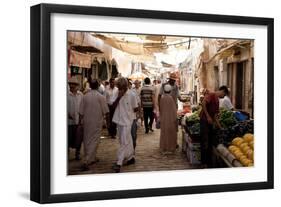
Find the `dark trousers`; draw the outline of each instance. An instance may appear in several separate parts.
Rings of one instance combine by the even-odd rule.
[[[133,142],[133,146],[135,150],[136,147],[137,133],[137,119],[134,119],[132,125],[131,130],[131,134]]]
[[[82,144],[83,136],[82,132],[83,130],[81,126],[75,125],[68,125],[68,147],[76,149],[76,156],[79,155],[80,155],[80,149]]]
[[[115,110],[115,109],[112,105],[108,105],[109,109],[109,113],[110,117],[108,131],[109,135],[113,137],[116,136],[117,132],[117,125],[113,122],[112,121]]]
[[[144,117],[144,121],[146,132],[150,131],[149,130],[150,127],[152,129],[153,120],[154,118],[153,107],[144,107],[143,110]],[[149,118],[149,123],[148,121]]]
[[[208,123],[207,120],[200,120],[200,132],[201,144],[201,164],[203,165],[207,165],[208,168],[212,168],[213,167],[212,156],[212,141],[213,129],[213,125]]]

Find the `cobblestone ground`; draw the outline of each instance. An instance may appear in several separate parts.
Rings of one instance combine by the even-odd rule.
[[[164,155],[160,153],[159,148],[160,134],[160,130],[156,129],[148,134],[144,134],[144,130],[141,126],[138,130],[138,134],[136,152],[136,162],[134,165],[126,166],[122,166],[121,172],[133,172],[148,171],[171,170],[180,170],[193,168],[188,162],[184,153],[182,153],[181,147],[182,139],[181,134],[179,129],[178,138],[179,147],[174,155]],[[74,160],[74,151],[70,151],[69,160],[69,175],[85,174],[108,173],[113,173],[112,166],[116,161],[117,154],[117,150],[119,146],[118,139],[107,138],[107,133],[104,129],[103,134],[103,138],[102,138],[98,149],[97,156],[100,160],[98,163],[91,165],[89,171],[81,171],[82,162]],[[83,158],[83,147],[81,150],[81,158]]]

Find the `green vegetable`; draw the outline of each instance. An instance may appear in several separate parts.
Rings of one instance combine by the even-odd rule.
[[[224,129],[225,128],[231,127],[237,123],[237,120],[236,120],[233,112],[225,109],[223,108],[220,109],[219,117],[219,121]]]
[[[186,119],[187,122],[194,122],[192,123],[196,122],[199,122],[200,120],[199,116],[199,112],[197,111],[193,113],[191,114],[193,115],[188,116]]]

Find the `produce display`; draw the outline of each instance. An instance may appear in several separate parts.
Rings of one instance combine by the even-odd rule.
[[[199,112],[197,111],[193,112],[195,113],[190,114],[187,116],[186,117],[186,131],[187,131],[192,135],[194,135],[199,136],[200,134],[200,123]]]
[[[249,133],[253,134],[254,132],[254,120],[247,120],[245,121],[239,122],[235,125],[231,127],[230,131],[233,135],[241,137],[242,136],[247,133]]]
[[[254,138],[253,134],[249,133],[245,133],[243,137],[237,137],[232,140],[231,144],[228,148],[228,149],[243,166],[253,166],[254,164]]]
[[[199,113],[200,112],[196,111],[195,112],[186,117],[186,123],[187,125],[191,125],[195,123],[199,123],[200,119],[199,117]]]
[[[235,167],[248,166],[254,166],[254,135],[253,137],[254,129],[254,119],[246,120],[238,119],[235,115],[236,112],[224,109],[220,109],[219,118],[218,116],[219,121],[223,128],[224,129],[219,129],[214,126],[214,130],[212,136],[212,143],[220,154],[224,158],[225,162],[231,163],[227,164]],[[198,138],[200,141],[200,118],[199,116],[200,110],[193,110],[193,113],[186,114],[184,118],[185,122],[185,130],[189,135],[193,139]]]
[[[177,112],[178,116],[184,116],[186,114],[191,112],[190,105],[186,104],[183,104],[183,106],[182,110],[178,110]]]
[[[249,133],[253,134],[254,132],[254,120],[248,120],[240,122],[239,122],[233,126],[228,128],[221,129],[216,129],[214,133],[214,134],[216,138],[214,141],[214,145],[223,144],[227,146],[231,143],[232,139],[236,137],[242,137],[244,134]]]
[[[237,122],[237,121],[234,115],[233,111],[228,110],[223,108],[221,108],[219,114],[219,121],[223,128],[228,128],[234,126]]]

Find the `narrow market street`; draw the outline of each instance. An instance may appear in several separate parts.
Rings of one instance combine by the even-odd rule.
[[[133,172],[148,171],[171,170],[178,170],[191,169],[192,167],[187,160],[186,155],[182,151],[181,147],[182,141],[180,134],[180,128],[179,126],[178,139],[178,143],[179,147],[174,155],[169,154],[165,155],[161,154],[159,150],[160,129],[154,129],[154,132],[150,132],[149,134],[144,134],[144,128],[140,127],[138,130],[137,146],[136,151],[136,162],[134,165],[124,166],[120,172]],[[76,161],[74,158],[74,151],[71,151],[69,159],[69,175],[84,174],[107,173],[113,173],[112,166],[116,161],[116,156],[119,145],[118,139],[113,139],[106,137],[107,131],[103,129],[103,137],[98,148],[97,155],[100,161],[98,163],[91,165],[89,171],[81,171],[81,161]],[[81,158],[83,158],[83,148],[81,151]]]
[[[252,167],[254,162],[254,41],[250,39],[234,39],[181,36],[87,32],[72,31],[68,33],[68,65],[67,70],[69,91],[67,100],[68,114],[68,146],[69,150],[67,171],[69,175],[159,171],[182,170],[200,168]],[[161,120],[162,137],[160,147],[160,129],[156,129],[155,122],[153,126],[154,131],[150,132],[151,125],[148,121],[154,119]],[[143,119],[147,129],[140,125],[136,133],[136,119]],[[121,145],[118,139],[112,139],[116,134],[116,127],[120,133]],[[135,140],[136,134],[138,138],[135,152],[131,142]],[[79,150],[82,136],[86,144],[81,146],[79,161]],[[80,130],[79,124],[84,128],[83,136]],[[107,126],[109,131],[104,128],[100,134],[102,125]],[[131,165],[123,166],[128,160]],[[136,161],[132,159],[134,152]],[[135,138],[130,139],[129,133]]]

